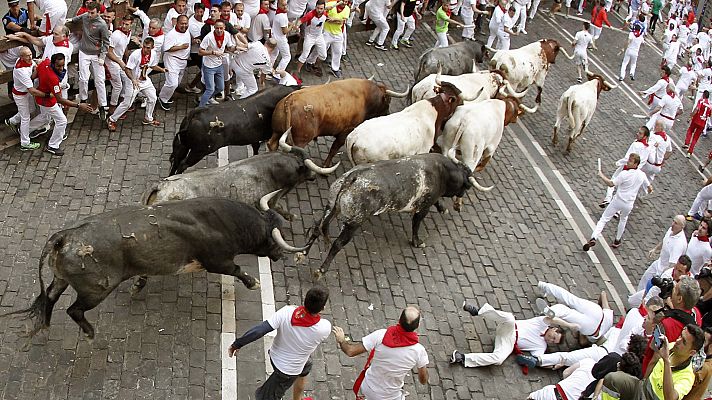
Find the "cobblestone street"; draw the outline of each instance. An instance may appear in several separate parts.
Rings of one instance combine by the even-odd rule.
[[[594,119],[568,155],[563,152],[567,129],[557,148],[550,144],[559,96],[576,80],[576,66],[561,54],[547,76],[541,107],[508,127],[492,161],[476,177],[483,186],[496,185],[492,192],[469,191],[461,212],[455,212],[447,199],[448,214],[430,213],[420,229],[426,248],[410,246],[411,215],[383,214],[371,218],[337,257],[322,282],[331,290],[324,316],[355,340],[394,323],[405,305],[417,305],[423,313],[419,334],[430,358],[428,386],[418,385],[416,375],[405,379],[410,399],[525,399],[529,392],[560,380],[560,372],[534,369],[526,376],[510,357],[502,366],[471,369],[448,365],[451,351],[491,351],[494,327],[460,310],[463,300],[491,304],[525,319],[535,315],[536,281],[544,280],[564,286],[582,297],[596,299],[602,289],[612,296],[616,319],[623,314],[629,292],[649,263],[647,252],[660,241],[675,214],[685,214],[701,183],[697,159],[686,159],[680,150],[692,105],[687,98],[684,113],[673,128],[675,152],[655,181],[655,191],[632,211],[621,248],[612,250],[602,241],[589,254],[580,251],[602,211],[598,206],[606,187],[596,176],[596,159],[600,157],[608,175],[633,140],[636,129],[647,121],[633,116],[646,113],[638,92],[657,81],[660,52],[649,38],[641,49],[635,82],[627,80],[618,88],[601,94]],[[130,282],[125,282],[98,307],[86,314],[98,333],[90,343],[65,312],[75,294],[68,289],[56,305],[51,328],[37,335],[27,351],[23,351],[25,321],[4,318],[0,335],[0,399],[224,399],[224,347],[221,342],[224,295],[220,276],[202,273],[151,278],[140,294],[131,297]],[[142,112],[138,110],[119,123],[117,132],[109,133],[96,115],[77,114],[60,158],[39,151],[23,152],[16,146],[0,151],[0,314],[27,307],[38,292],[38,259],[48,236],[79,219],[139,201],[149,185],[168,175],[172,140],[184,116],[194,107],[194,95],[178,94],[170,112],[157,109],[156,116],[165,126],[153,129],[141,125]],[[414,34],[415,48],[384,52],[364,45],[369,31],[349,35],[348,61],[342,64],[345,77],[371,77],[400,92],[413,82],[413,69],[419,55],[436,42],[433,31],[421,24]],[[307,394],[318,400],[353,399],[351,387],[366,357],[347,358],[331,336],[314,354]],[[307,230],[323,215],[331,182],[352,167],[345,153],[339,153],[334,161],[342,164],[333,175],[303,184],[284,198],[290,212],[297,216],[285,230],[286,241],[300,245],[308,239]],[[291,258],[270,264],[275,308],[298,303],[314,282],[312,276],[329,249],[319,240],[305,261],[298,264]],[[528,35],[513,36],[512,49],[540,38],[553,38],[568,50],[581,21],[540,15],[527,25]],[[596,51],[589,51],[590,69],[616,84],[626,33],[605,28]],[[256,386],[265,378],[264,344],[259,341],[240,351],[237,361],[237,399],[252,399]],[[248,290],[235,279],[237,335],[264,318],[264,292]],[[319,162],[325,159],[332,141],[322,138],[306,147],[310,156]],[[252,277],[261,276],[256,257],[239,257]],[[247,147],[230,147],[228,159],[233,161],[247,157]],[[702,137],[696,153],[704,158],[712,145],[712,138]],[[191,169],[217,166],[215,153]],[[602,236],[611,243],[616,224],[610,223]],[[326,79],[306,74],[305,84],[325,83]],[[405,100],[393,99],[391,113],[405,108]],[[330,236],[335,239],[341,226],[332,222]],[[534,94],[529,92],[523,103],[534,105]],[[574,347],[570,334],[561,349]],[[44,268],[44,281],[50,282],[50,268]]]

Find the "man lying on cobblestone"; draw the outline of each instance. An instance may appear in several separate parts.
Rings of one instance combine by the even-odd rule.
[[[481,316],[486,320],[494,322],[497,326],[495,334],[494,349],[491,353],[474,353],[464,354],[457,350],[453,351],[450,360],[450,364],[461,364],[466,367],[479,367],[493,365],[501,365],[511,353],[520,354],[525,351],[529,352],[534,356],[543,355],[549,345],[560,343],[564,335],[564,331],[559,326],[552,326],[550,318],[542,316],[517,321],[512,313],[497,310],[487,303],[479,309],[474,305],[464,302],[462,308],[473,316]]]
[[[285,305],[267,320],[249,330],[241,337],[235,340],[228,350],[230,358],[236,354],[242,347],[259,339],[273,330],[278,330],[272,346],[269,351],[270,359],[274,371],[261,387],[257,389],[255,399],[260,400],[280,400],[289,388],[294,385],[292,400],[301,400],[306,382],[306,376],[310,373],[312,365],[310,357],[316,347],[328,337],[331,331],[331,324],[328,320],[321,318],[320,313],[324,308],[329,296],[328,288],[320,287],[313,287],[306,293],[303,306]]]
[[[334,332],[337,342],[344,353],[350,357],[370,352],[364,368],[354,383],[353,390],[358,400],[404,399],[406,394],[402,390],[405,377],[413,368],[417,368],[419,382],[423,385],[427,384],[428,378],[427,365],[429,361],[424,347],[420,344],[416,331],[420,321],[420,311],[414,307],[406,307],[402,312],[398,323],[386,329],[379,329],[364,337],[361,343],[355,343],[347,340],[342,328],[334,326]]]

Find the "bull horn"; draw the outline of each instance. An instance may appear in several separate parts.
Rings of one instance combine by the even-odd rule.
[[[474,73],[478,72],[477,63],[475,59],[472,59],[473,63],[472,72]]]
[[[479,184],[473,176],[470,176],[468,179],[471,184],[478,190],[486,192],[492,190],[494,186],[484,187]]]
[[[570,59],[568,60],[573,60],[574,56],[575,55],[569,55],[565,48],[561,47],[560,50],[562,51],[566,58]]]
[[[331,76],[329,76],[326,83],[324,84],[329,84],[331,80]]]
[[[375,75],[376,74],[372,74],[367,80],[372,81],[374,79]]]
[[[614,89],[618,87],[620,85],[618,84],[613,84],[609,82],[604,79],[603,82],[603,84],[609,87],[609,89]]]
[[[278,194],[281,190],[282,189],[277,190],[269,193],[261,197],[259,201],[260,210],[265,211],[269,210],[269,201]]]
[[[461,93],[459,97],[464,101],[473,101],[478,98],[482,93],[484,91],[484,87],[483,86],[473,98],[472,96],[468,97],[463,95],[465,94]]]
[[[456,158],[456,150],[457,142],[454,142],[453,147],[448,150],[447,153],[447,157],[457,164],[461,162]]]
[[[283,134],[280,138],[279,141],[279,148],[286,152],[291,152],[292,148],[292,146],[287,144],[286,140],[288,136],[291,132],[292,127],[290,126]]]
[[[489,51],[493,53],[492,55],[494,55],[498,50],[495,49],[486,45],[485,44],[485,48]]]
[[[435,85],[437,86],[441,86],[442,81],[441,83],[442,64],[440,63],[438,63],[438,71],[435,78]]]
[[[522,98],[525,96],[529,89],[529,87],[527,87],[524,91],[520,92],[516,92],[514,88],[512,87],[510,82],[507,80],[504,81],[506,82],[505,86],[510,95],[516,98]]]
[[[534,108],[530,108],[522,104],[519,105],[520,108],[524,111],[528,113],[535,113],[538,109],[539,105],[537,102],[537,104]]]
[[[386,94],[392,97],[401,98],[405,98],[408,94],[410,90],[410,87],[408,87],[405,91],[401,93],[386,89]]]
[[[299,247],[295,247],[288,244],[283,238],[281,232],[278,227],[274,227],[271,232],[273,240],[284,250],[289,252],[296,253],[301,252],[307,250],[309,246]]]
[[[340,162],[333,166],[328,168],[320,167],[314,163],[311,159],[305,159],[304,162],[305,166],[306,166],[311,170],[316,173],[323,175],[327,175],[333,173],[337,168],[340,164]]]

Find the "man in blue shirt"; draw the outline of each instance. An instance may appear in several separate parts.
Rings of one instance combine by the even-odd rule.
[[[25,9],[20,7],[19,0],[8,0],[9,11],[3,16],[2,22],[6,34],[11,34],[22,31],[22,32],[31,33],[27,26],[28,24],[28,11]]]

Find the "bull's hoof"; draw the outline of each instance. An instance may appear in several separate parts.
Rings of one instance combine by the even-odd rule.
[[[422,240],[418,239],[416,240],[411,241],[412,246],[418,248],[425,248],[425,244]]]
[[[462,197],[459,197],[453,200],[453,209],[458,212],[460,212],[464,204],[464,201]]]
[[[261,286],[259,280],[255,279],[251,286],[245,286],[250,290],[255,290],[260,288]]]
[[[303,263],[306,258],[306,254],[303,252],[298,252],[294,254],[294,262],[298,264],[299,264]]]
[[[552,140],[551,143],[552,146],[554,146],[558,145],[558,140]]]
[[[322,279],[324,272],[320,269],[318,269],[314,271],[312,275],[314,280],[316,281],[320,281]]]
[[[480,172],[484,170],[485,166],[483,165],[479,165],[475,167],[475,172]]]

